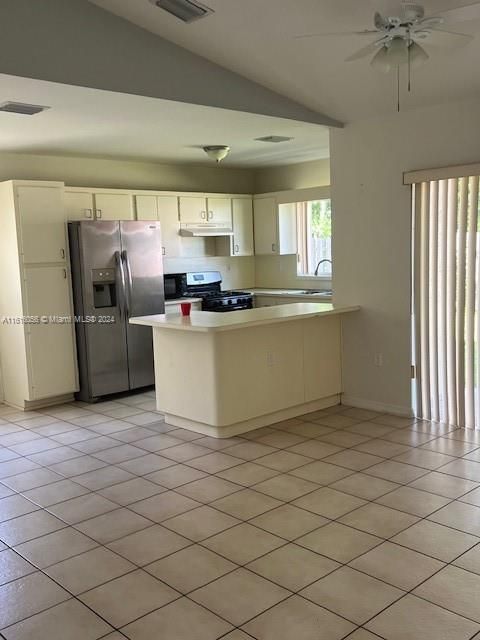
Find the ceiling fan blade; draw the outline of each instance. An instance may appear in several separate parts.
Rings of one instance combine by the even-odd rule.
[[[445,24],[451,24],[471,21],[476,20],[480,20],[480,2],[470,2],[469,4],[456,8],[440,12],[436,15],[443,18]]]
[[[427,46],[446,48],[459,48],[468,44],[475,38],[472,35],[455,32],[437,28],[433,28],[425,39],[419,41]]]
[[[318,37],[324,37],[324,36],[328,37],[335,36],[364,36],[369,35],[378,34],[378,30],[363,30],[361,31],[339,32],[326,32],[307,34],[298,35],[294,36],[294,39],[300,39]]]
[[[381,42],[383,41],[383,37],[381,40],[378,40],[360,49],[351,55],[346,58],[345,61],[348,62],[354,61],[368,56],[374,53],[379,50]]]

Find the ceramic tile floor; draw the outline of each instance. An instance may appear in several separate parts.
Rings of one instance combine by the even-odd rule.
[[[9,640],[159,640],[292,640],[379,640],[480,640],[480,433],[339,406],[226,440],[217,440],[167,425],[155,410],[153,391],[95,405],[75,403],[24,414],[0,404],[0,637]]]

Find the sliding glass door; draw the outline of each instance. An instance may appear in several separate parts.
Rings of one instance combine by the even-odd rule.
[[[474,175],[421,181],[413,184],[413,326],[415,350],[415,369],[416,413],[420,417],[464,427],[480,428],[479,360],[480,326],[480,271],[479,176]]]

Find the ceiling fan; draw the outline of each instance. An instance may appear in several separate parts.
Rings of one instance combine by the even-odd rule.
[[[378,10],[374,15],[374,29],[348,32],[304,34],[295,38],[309,38],[327,36],[363,36],[376,38],[372,42],[347,57],[345,61],[350,62],[364,58],[373,54],[370,63],[373,67],[385,73],[396,70],[398,94],[400,94],[400,66],[406,65],[408,69],[408,91],[411,87],[410,76],[411,68],[428,60],[429,56],[423,45],[435,47],[457,47],[467,44],[473,39],[471,35],[445,29],[444,25],[456,24],[480,19],[480,2],[471,3],[464,6],[438,13],[432,16],[426,16],[423,5],[405,1],[401,3],[397,15],[383,16]]]

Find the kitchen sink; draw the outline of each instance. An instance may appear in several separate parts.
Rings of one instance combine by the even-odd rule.
[[[304,290],[299,292],[301,293],[299,294],[306,295],[318,295],[331,296],[333,292],[331,291],[333,290]]]

